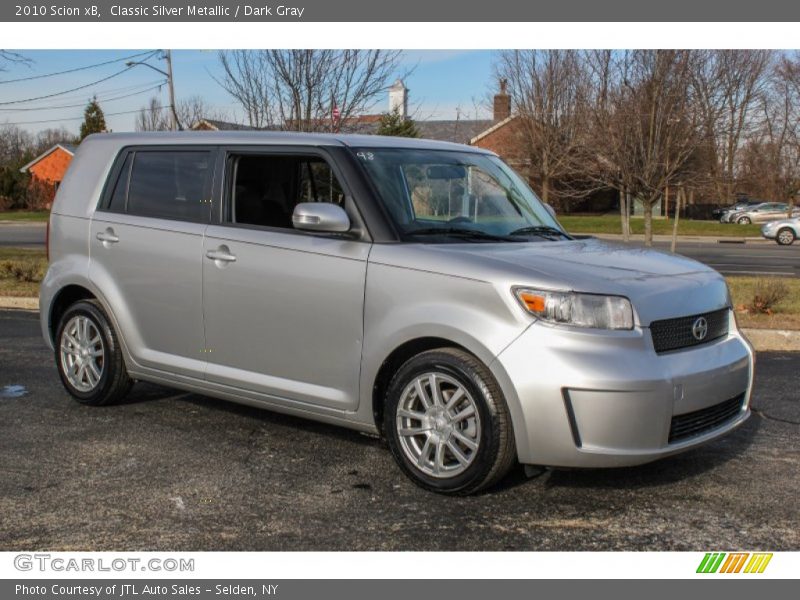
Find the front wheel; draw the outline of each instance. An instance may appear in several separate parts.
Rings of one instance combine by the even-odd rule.
[[[738,218],[737,221],[738,224],[751,224],[751,219],[748,217],[744,216]]]
[[[796,239],[796,235],[793,229],[787,227],[780,229],[777,233],[776,240],[779,245],[792,245]]]
[[[121,400],[128,392],[133,383],[127,372],[117,336],[98,302],[83,300],[72,305],[63,313],[57,328],[55,340],[55,356],[59,375],[66,390],[81,403],[96,406],[111,404]]]
[[[476,492],[497,483],[509,470],[516,458],[511,419],[500,388],[488,368],[475,357],[461,350],[445,348],[424,352],[406,362],[392,379],[388,389],[384,425],[390,448],[401,469],[417,484],[426,489],[442,493],[463,495]]]

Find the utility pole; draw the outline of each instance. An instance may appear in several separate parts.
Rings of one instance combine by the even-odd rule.
[[[165,59],[167,67],[167,73],[170,105],[172,130],[175,131],[181,129],[177,114],[175,100],[173,77],[171,54],[171,50],[165,50]]]
[[[175,101],[174,87],[171,56],[171,50],[164,50],[162,58],[166,61],[167,71],[164,71],[146,62],[140,62],[130,61],[125,63],[127,67],[132,67],[138,65],[145,66],[163,75],[167,78],[168,90],[169,95],[171,130],[176,131],[182,129],[181,125],[178,118]]]

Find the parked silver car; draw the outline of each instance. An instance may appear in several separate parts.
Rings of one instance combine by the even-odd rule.
[[[767,202],[738,211],[724,214],[720,221],[723,222],[742,224],[761,223],[778,219],[785,217],[788,213],[788,204],[784,203]],[[792,215],[800,215],[800,208],[794,208]]]
[[[769,239],[773,239],[780,245],[791,245],[800,235],[800,217],[796,217],[789,219],[785,219],[769,222],[762,226],[761,231],[764,238]]]
[[[444,493],[470,493],[498,482],[514,463],[568,467],[612,467],[641,464],[689,449],[724,435],[748,419],[753,377],[753,351],[736,327],[726,283],[716,271],[684,257],[569,236],[521,178],[491,152],[472,147],[399,138],[242,132],[101,135],[89,136],[81,145],[57,194],[49,226],[50,267],[41,287],[41,326],[66,390],[83,403],[102,406],[122,399],[138,379],[384,435],[401,469],[422,487]]]

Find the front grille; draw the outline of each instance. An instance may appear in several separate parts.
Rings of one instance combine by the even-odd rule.
[[[650,328],[656,354],[705,344],[727,335],[729,330],[729,309],[725,308],[717,311],[689,316],[651,322]],[[702,317],[706,319],[707,325],[706,336],[698,340],[693,333],[693,328],[697,320]]]
[[[735,397],[710,407],[689,413],[677,415],[672,418],[669,436],[669,443],[681,441],[704,433],[714,429],[735,418],[741,411],[745,395],[743,393]]]

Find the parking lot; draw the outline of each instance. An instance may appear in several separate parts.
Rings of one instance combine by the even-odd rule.
[[[446,498],[420,490],[402,476],[382,441],[353,432],[146,384],[137,384],[124,406],[88,408],[75,403],[61,387],[51,356],[41,341],[36,313],[0,311],[0,542],[0,550],[714,550],[800,550],[800,515],[797,509],[800,457],[798,442],[800,354],[759,354],[753,418],[731,436],[692,452],[641,467],[617,470],[549,471],[529,480],[518,467],[499,487],[474,498]]]

